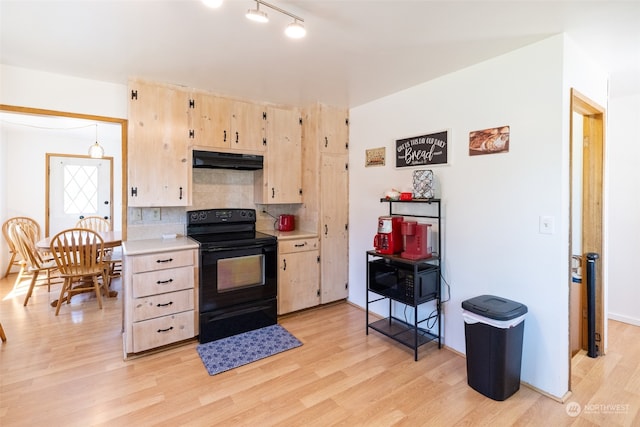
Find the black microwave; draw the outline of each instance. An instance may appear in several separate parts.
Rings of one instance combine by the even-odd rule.
[[[382,258],[368,262],[368,289],[376,293],[406,304],[415,305],[437,298],[439,294],[440,284],[439,266],[430,264],[413,265]]]

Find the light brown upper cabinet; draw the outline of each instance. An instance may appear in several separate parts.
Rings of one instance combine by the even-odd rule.
[[[189,134],[189,92],[171,86],[135,80],[131,80],[129,84],[128,171],[128,207],[174,206],[188,206],[191,202],[191,162],[188,156]]]
[[[266,149],[265,133],[266,119],[266,107],[262,104],[231,99],[201,92],[192,92],[191,98],[189,118],[190,134],[190,144],[199,147],[207,147],[224,151],[228,150],[252,153],[263,153]]]
[[[268,106],[266,116],[266,149],[264,163],[264,169],[256,171],[254,177],[255,183],[254,202],[260,204],[289,204],[302,203],[302,179],[301,118],[299,110],[294,108],[283,108]]]

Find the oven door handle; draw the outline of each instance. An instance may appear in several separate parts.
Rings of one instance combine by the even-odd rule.
[[[253,245],[232,246],[228,247],[212,248],[200,248],[201,252],[215,252],[230,251],[230,250],[234,251],[248,249],[258,249],[267,248],[272,245],[256,244],[251,244]]]

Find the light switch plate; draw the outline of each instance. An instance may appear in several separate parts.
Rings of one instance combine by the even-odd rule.
[[[539,233],[542,234],[553,234],[555,231],[555,224],[554,217],[552,216],[540,216],[539,219]]]

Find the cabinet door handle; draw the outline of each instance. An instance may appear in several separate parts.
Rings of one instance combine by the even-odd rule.
[[[155,282],[159,285],[164,284],[168,284],[173,282],[173,279],[168,279],[170,280],[160,281]]]
[[[183,196],[183,187],[179,187],[179,200],[182,200]]]
[[[239,143],[239,133],[240,132],[236,131],[236,144]]]
[[[328,235],[328,226],[329,225],[325,224],[325,236]]]
[[[172,330],[173,328],[173,326],[170,327],[165,329],[159,329],[158,328],[157,333],[167,332]]]
[[[173,304],[172,300],[171,302],[170,302],[163,304],[157,304],[157,307],[164,307],[169,306]]]
[[[171,262],[174,260],[171,258],[167,259],[159,259],[155,262],[160,263],[164,263]]]
[[[329,147],[328,146],[328,139],[325,135],[325,148]]]
[[[283,271],[286,271],[287,268],[286,263],[286,259],[283,259]]]
[[[276,188],[272,187],[272,198],[275,198],[275,189]]]
[[[223,142],[226,142],[227,137],[227,133],[225,129],[223,132]]]

